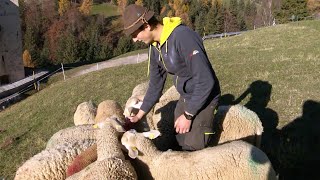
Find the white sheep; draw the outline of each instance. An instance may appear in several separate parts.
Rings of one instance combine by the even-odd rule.
[[[77,180],[100,179],[137,179],[136,173],[134,169],[128,160],[125,160],[125,157],[121,149],[121,145],[119,139],[125,130],[122,128],[122,124],[115,118],[110,118],[104,122],[99,124],[99,128],[97,135],[97,153],[98,155],[97,160],[79,172],[67,178],[69,180]]]
[[[256,113],[250,110],[243,105],[237,104],[238,105],[226,106],[219,106],[216,114],[214,120],[214,126],[216,134],[214,136],[214,144],[221,144],[223,143],[241,139],[246,141],[260,148],[261,141],[261,137],[263,132],[263,127],[261,122],[259,118]]]
[[[89,124],[87,125],[82,125],[69,127],[58,131],[51,137],[47,143],[46,148],[47,149],[52,148],[60,144],[71,143],[77,142],[85,140],[96,140],[96,133],[97,129],[93,127],[94,126]]]
[[[132,107],[133,106],[138,103],[143,101],[145,95],[147,91],[149,82],[144,82],[135,86],[132,92],[131,96],[127,101],[124,110],[124,114],[126,117],[130,116],[132,112],[131,111],[133,110]]]
[[[139,84],[133,89],[131,97],[126,102],[123,115],[126,117],[128,117],[138,113],[138,111],[143,102],[144,97],[148,88],[148,83],[150,82],[145,82],[140,84]],[[150,129],[155,129],[152,119],[153,111],[150,111],[149,113],[138,122],[134,124],[132,128],[133,128],[140,132],[147,131],[152,130]]]
[[[197,151],[192,152],[180,151],[173,151],[169,150],[164,152],[158,150],[151,141],[151,140],[144,137],[143,133],[138,133],[134,131],[127,131],[123,136],[121,140],[122,144],[128,149],[130,157],[139,159],[135,160],[135,164],[139,179],[164,179],[168,180],[197,179],[207,179],[228,180],[232,179],[243,180],[251,180],[276,179],[276,175],[268,158],[261,150],[243,141],[235,141],[214,147],[210,147]]]
[[[46,148],[50,148],[54,147],[59,144],[74,142],[80,141],[82,140],[89,139],[96,140],[96,134],[95,134],[97,129],[94,128],[92,124],[88,124],[86,125],[80,125],[66,128],[59,131],[54,134],[49,140],[47,144]],[[114,117],[115,117],[123,123],[124,123],[123,109],[122,108],[116,101],[112,100],[105,100],[98,105],[97,114],[95,118],[95,124],[100,123],[109,118]]]
[[[117,102],[113,100],[106,100],[102,102],[98,105],[97,113],[95,119],[95,124],[96,124],[103,121],[107,118],[109,118],[113,116],[122,121],[123,123],[124,121],[123,110],[120,104]]]
[[[33,180],[54,179],[61,180],[66,178],[66,170],[67,166],[71,163],[76,156],[89,147],[95,143],[91,140],[85,140],[74,143],[61,144],[53,148],[46,149],[32,157],[28,160],[20,167],[18,169],[15,176],[15,180]]]
[[[74,123],[77,127],[77,125],[88,124],[94,124],[94,119],[96,115],[97,108],[95,106],[92,102],[93,101],[88,101],[90,102],[84,102],[78,105],[76,110],[74,114]]]

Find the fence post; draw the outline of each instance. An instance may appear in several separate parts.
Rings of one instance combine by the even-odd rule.
[[[36,91],[37,87],[36,82],[34,82],[34,88]],[[35,79],[35,72],[33,70],[33,82]]]
[[[64,77],[64,82],[66,78],[65,79],[65,74],[63,64],[61,63],[63,75]]]
[[[137,64],[139,61],[139,52],[137,58]]]

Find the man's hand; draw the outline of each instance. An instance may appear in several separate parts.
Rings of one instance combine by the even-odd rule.
[[[145,112],[141,110],[139,110],[139,111],[136,115],[128,117],[128,118],[132,123],[136,123],[137,122],[141,119],[142,119],[142,118],[145,114]]]
[[[187,120],[185,116],[182,114],[183,115],[179,116],[174,125],[175,128],[177,133],[181,134],[186,133],[190,131],[191,124],[192,122],[191,120]]]

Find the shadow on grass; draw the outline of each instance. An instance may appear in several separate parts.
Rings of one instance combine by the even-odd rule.
[[[313,100],[308,100],[304,102],[302,115],[292,121],[281,129],[280,130],[276,128],[278,124],[278,114],[273,110],[267,107],[271,97],[272,85],[266,81],[257,80],[251,83],[247,90],[236,99],[233,94],[226,94],[222,96],[219,105],[232,105],[240,103],[244,98],[250,95],[249,101],[244,105],[249,109],[255,112],[260,119],[264,128],[264,131],[262,135],[262,141],[261,148],[268,156],[274,168],[279,175],[280,180],[320,179],[316,168],[320,162],[320,103]]]

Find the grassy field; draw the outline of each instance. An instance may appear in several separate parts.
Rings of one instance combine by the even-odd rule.
[[[104,17],[108,17],[120,15],[118,11],[117,10],[117,6],[107,3],[104,3],[100,4],[95,4],[92,6],[92,10],[91,14],[100,14],[106,16]]]
[[[257,109],[257,114],[262,113],[262,117],[269,117],[264,115],[269,113],[274,126],[279,130],[302,115],[302,108],[305,101],[310,100],[319,101],[320,57],[319,51],[320,43],[320,21],[307,21],[258,29],[253,31],[249,31],[238,36],[220,39],[206,40],[205,46],[221,84],[224,103],[240,103]],[[110,99],[118,101],[123,106],[135,85],[146,80],[147,62],[143,63],[101,70],[63,81],[54,80],[47,88],[17,104],[10,107],[0,113],[0,141],[1,145],[0,156],[0,177],[13,178],[16,170],[22,163],[45,148],[46,143],[51,136],[60,129],[73,125],[73,115],[79,103],[91,100],[97,104],[104,100]],[[171,86],[170,82],[166,85]]]

